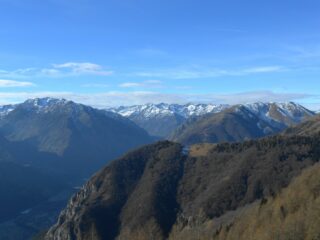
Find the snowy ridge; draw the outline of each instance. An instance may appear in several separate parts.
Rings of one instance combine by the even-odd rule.
[[[276,102],[267,103],[257,102],[257,103],[237,105],[239,106],[234,110],[246,117],[258,119],[257,127],[267,134],[272,132],[271,128],[280,130],[293,125],[300,123],[304,120],[315,115],[315,113],[309,110],[298,104],[292,102],[282,103],[274,103]]]
[[[71,102],[64,99],[59,99],[47,97],[45,98],[41,98],[29,99],[22,103],[21,104],[7,105],[0,106],[0,117],[3,117],[7,115],[18,107],[22,107],[31,111],[34,111],[38,113],[41,112],[45,112],[49,111],[54,108],[64,105]]]
[[[112,108],[106,109],[119,114],[125,117],[132,117],[138,115],[148,118],[155,117],[159,116],[172,115],[176,114],[186,118],[193,116],[199,116],[204,115],[210,113],[217,113],[222,111],[232,106],[229,105],[215,104],[188,104],[184,105],[160,103],[161,104],[153,104],[137,105],[125,107],[123,106],[116,108]],[[253,114],[267,121],[273,120],[278,122],[280,117],[289,118],[293,121],[299,123],[305,116],[313,116],[315,113],[309,110],[298,104],[292,102],[280,103],[276,103],[272,102],[268,103],[259,102],[255,103],[243,104],[237,106],[245,108]],[[276,112],[279,113],[278,116],[274,116]]]
[[[185,119],[195,116],[201,116],[210,113],[217,113],[233,106],[222,104],[195,104],[189,103],[184,105],[176,104],[158,103],[160,104],[149,104],[129,106],[124,106],[105,109],[111,112],[119,114],[125,117],[130,118],[138,116],[146,119],[178,115]],[[279,122],[283,123],[284,119],[294,123],[299,123],[306,117],[315,115],[315,113],[298,104],[292,102],[282,103],[277,103],[273,102],[269,103],[258,102],[254,103],[237,105],[238,110],[242,107],[254,115],[267,122],[272,123]],[[46,112],[58,107],[68,104],[73,102],[64,99],[60,99],[47,97],[45,98],[38,98],[26,100],[25,102],[20,104],[0,106],[0,117],[6,116],[18,106],[38,112]],[[74,104],[75,107],[82,104]]]
[[[280,103],[270,102],[272,103],[266,103],[258,102],[256,103],[241,105],[242,106],[243,106],[251,112],[258,116],[260,118],[269,122],[271,121],[282,122],[284,118],[285,119],[290,119],[291,122],[297,123],[301,122],[305,117],[310,117],[316,114],[313,112],[309,110],[298,104],[292,102]]]
[[[193,116],[199,116],[210,113],[214,113],[219,112],[229,107],[229,105],[204,104],[184,104],[186,105],[172,104],[161,103],[159,104],[153,104],[137,105],[126,107],[110,108],[106,110],[108,110],[119,114],[125,117],[131,117],[135,115],[141,115],[146,118],[161,116],[171,116],[176,114],[186,118]]]

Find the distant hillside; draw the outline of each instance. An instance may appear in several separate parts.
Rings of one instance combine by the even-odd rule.
[[[1,222],[15,216],[41,202],[46,200],[63,189],[64,185],[56,179],[28,166],[23,166],[9,162],[4,162],[0,161],[0,206],[1,211],[0,218],[0,222]]]
[[[226,142],[236,142],[246,140],[259,138],[277,133],[289,127],[297,124],[312,117],[315,113],[306,109],[303,107],[294,103],[280,104],[282,103],[254,103],[256,104],[238,105],[214,114],[209,114],[192,121],[190,121],[180,127],[171,135],[170,139],[187,145],[205,142],[213,143]]]
[[[233,225],[225,225],[243,210],[260,201],[264,204],[269,199],[281,196],[283,189],[289,186],[294,178],[300,175],[305,169],[320,161],[320,133],[315,133],[309,136],[276,136],[240,143],[208,144],[195,145],[187,149],[176,143],[162,142],[144,147],[129,153],[124,157],[113,162],[94,176],[70,201],[67,207],[62,213],[56,225],[52,227],[46,236],[46,240],[59,239],[97,240],[120,239],[144,240],[155,239],[210,239],[214,234],[218,236],[225,226],[227,232]],[[218,224],[219,228],[206,230],[211,222]],[[225,235],[221,235],[223,240]]]
[[[288,129],[284,132],[284,134],[291,135],[310,135],[320,131],[320,115],[316,115],[308,121],[305,122],[301,124],[297,127],[292,127]]]
[[[44,98],[42,99],[32,99],[9,108],[1,108],[6,110],[1,113],[0,126],[0,134],[4,136],[9,141],[21,144],[24,149],[18,149],[29,164],[40,167],[59,170],[64,170],[70,175],[75,174],[77,175],[88,176],[106,163],[107,161],[119,156],[130,149],[152,142],[153,140],[145,131],[137,126],[131,121],[113,113],[109,113],[69,101],[61,99]],[[23,152],[28,148],[32,148],[40,153],[32,156],[27,152]]]

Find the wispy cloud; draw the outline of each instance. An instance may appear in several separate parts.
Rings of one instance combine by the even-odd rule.
[[[247,74],[254,73],[266,73],[279,72],[285,70],[285,68],[281,66],[264,66],[262,67],[258,67],[245,69],[239,72],[239,75],[242,71],[243,74],[249,73]]]
[[[54,70],[59,69],[66,69],[70,71],[72,71],[70,72],[77,75],[86,74],[90,74],[95,75],[108,76],[113,74],[113,71],[107,71],[100,65],[93,63],[86,62],[82,63],[74,62],[66,62],[68,63],[58,64],[53,64]]]
[[[33,67],[29,68],[24,68],[12,70],[6,70],[0,69],[0,77],[7,78],[23,78],[46,77],[68,77],[85,75],[108,76],[112,75],[115,72],[107,70],[102,66],[94,63],[84,62],[68,62],[60,64],[52,64],[52,66],[48,68],[37,68]]]
[[[125,88],[129,88],[138,87],[142,86],[142,83],[134,82],[126,82],[119,85],[119,87]]]
[[[164,78],[179,79],[185,79],[208,78],[212,78],[226,76],[240,76],[253,74],[268,73],[278,72],[288,70],[284,67],[280,66],[260,66],[256,67],[239,69],[229,69],[207,68],[184,68],[168,69],[162,70],[146,71],[142,71],[133,73],[131,74],[135,76],[146,77]]]
[[[163,86],[163,82],[159,80],[145,80],[147,81],[137,82],[126,82],[119,85],[119,87],[126,88],[158,88],[162,88]]]
[[[229,94],[205,94],[201,96],[203,102],[213,102],[231,104],[251,103],[256,102],[278,102],[297,101],[308,98],[313,97],[313,95],[304,93],[292,93],[284,92],[262,91],[252,91],[250,92],[245,92]],[[196,98],[194,99],[197,99],[197,95]]]
[[[289,56],[291,59],[292,60],[299,60],[314,59],[316,58],[317,60],[320,56],[320,45],[316,45],[311,47],[301,46],[295,46],[289,45],[291,46],[286,46],[285,49],[289,51]]]
[[[35,84],[31,82],[17,81],[14,80],[0,79],[0,88],[18,87],[28,87],[35,86]]]
[[[259,101],[264,102],[268,102],[272,101],[277,102],[295,101],[302,102],[308,98],[315,97],[308,94],[300,93],[286,93],[267,91],[244,92],[240,93],[226,94],[168,94],[150,91],[134,91],[130,92],[113,91],[105,92],[93,94],[81,94],[70,92],[14,92],[10,93],[6,92],[0,92],[0,104],[9,103],[14,103],[21,102],[29,98],[42,97],[53,97],[64,98],[85,104],[100,108],[104,108],[109,106],[130,105],[149,103],[159,103],[163,102],[170,103],[185,103],[189,102],[200,103],[208,103],[235,104],[255,102]]]

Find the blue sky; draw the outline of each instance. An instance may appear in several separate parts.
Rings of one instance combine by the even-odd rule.
[[[199,102],[236,103],[259,101],[296,101],[314,109],[320,109],[320,2],[316,0],[271,0],[267,1],[247,0],[120,0],[0,0],[0,104],[19,102],[27,98],[48,96],[63,97],[99,107],[111,105],[128,105],[149,102]]]

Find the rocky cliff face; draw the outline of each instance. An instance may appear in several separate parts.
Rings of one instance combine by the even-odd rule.
[[[129,236],[142,234],[151,237],[162,238],[167,235],[175,220],[177,209],[175,198],[178,181],[180,177],[182,169],[182,164],[184,157],[181,153],[182,147],[177,144],[166,142],[161,142],[130,153],[123,158],[112,163],[107,167],[95,175],[70,201],[67,208],[63,211],[56,226],[53,227],[47,234],[46,239],[75,239],[79,240],[90,239],[113,239],[117,236],[123,239],[130,239]],[[148,232],[143,232],[144,228]]]

